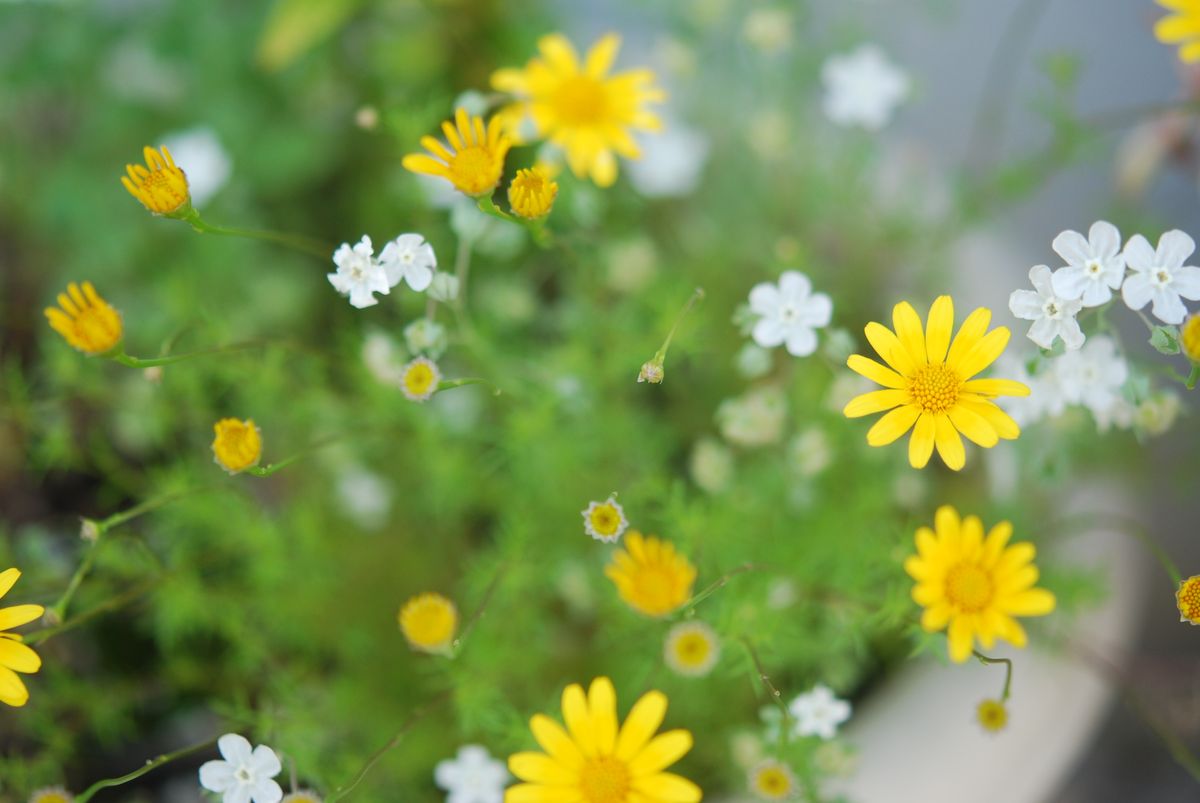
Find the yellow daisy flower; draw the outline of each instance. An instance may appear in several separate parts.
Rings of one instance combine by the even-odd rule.
[[[37,790],[30,796],[28,803],[72,803],[75,799],[67,790],[62,787],[49,787]]]
[[[144,152],[146,166],[126,164],[127,175],[120,179],[128,192],[154,214],[181,217],[190,209],[190,194],[187,179],[183,170],[176,166],[170,153],[164,145],[160,153],[146,145]]]
[[[506,789],[504,803],[698,803],[703,795],[699,787],[681,776],[663,771],[692,749],[692,734],[682,728],[655,735],[663,720],[669,702],[660,691],[649,691],[634,704],[622,726],[618,727],[615,690],[607,676],[594,679],[586,696],[580,684],[569,685],[562,694],[562,710],[566,728],[541,713],[534,716],[529,723],[534,737],[544,752],[520,752],[509,757],[509,771],[523,782]]]
[[[915,468],[925,467],[935,447],[944,463],[954,471],[963,468],[966,454],[959,433],[980,446],[992,447],[1001,439],[1016,439],[1020,427],[991,400],[998,396],[1027,396],[1030,391],[1026,385],[1009,379],[972,379],[1002,354],[1011,334],[1006,326],[987,331],[991,313],[985,307],[973,310],[951,341],[954,319],[953,301],[949,296],[939,296],[932,305],[924,332],[917,311],[905,301],[896,305],[892,313],[895,332],[874,321],[866,325],[865,336],[887,366],[865,356],[852,354],[846,363],[854,371],[886,388],[857,396],[842,411],[850,419],[888,410],[869,430],[866,438],[871,446],[888,445],[912,429],[909,445],[909,462]]]
[[[435,593],[424,593],[409,599],[399,611],[398,620],[402,633],[414,649],[434,653],[445,652],[449,647],[456,632],[458,621],[458,614],[454,603],[443,595]]]
[[[928,633],[948,629],[949,653],[952,660],[961,663],[971,655],[976,637],[986,649],[992,648],[997,638],[1003,639],[1022,649],[1027,643],[1026,631],[1012,617],[1047,615],[1055,609],[1057,599],[1048,591],[1034,587],[1040,574],[1032,562],[1036,553],[1033,544],[1023,542],[1008,546],[1013,527],[1006,520],[996,524],[984,538],[982,521],[974,515],[962,519],[952,506],[942,506],[936,511],[934,529],[920,527],[915,538],[918,553],[905,560],[905,570],[916,582],[912,592],[912,599],[925,608],[920,624]]]
[[[689,621],[677,624],[668,632],[664,646],[664,659],[667,665],[678,674],[688,677],[701,677],[708,674],[717,663],[720,653],[720,644],[716,632],[708,625],[699,621]]]
[[[750,786],[755,795],[762,799],[774,801],[786,799],[795,796],[798,790],[796,777],[787,765],[777,760],[769,759],[757,765],[750,773]]]
[[[411,401],[424,402],[431,398],[437,390],[441,377],[438,367],[432,360],[424,357],[417,357],[401,368],[400,387],[405,397]]]
[[[1176,596],[1181,622],[1188,622],[1194,625],[1200,625],[1200,574],[1184,580],[1177,591]]]
[[[513,138],[518,140],[526,119],[531,120],[537,138],[545,138],[564,150],[569,167],[577,177],[589,177],[600,187],[614,184],[618,170],[614,153],[634,160],[642,156],[631,130],[659,131],[662,123],[657,116],[645,108],[647,104],[665,101],[665,93],[655,85],[655,73],[645,68],[609,75],[621,43],[616,33],[604,36],[591,48],[582,64],[569,40],[559,33],[542,37],[537,44],[541,55],[531,59],[523,69],[502,69],[492,74],[491,83],[495,89],[513,94],[518,102],[499,112]]]
[[[10,706],[21,707],[28,701],[29,693],[22,680],[16,673],[35,673],[41,668],[41,659],[31,648],[22,643],[21,636],[7,631],[36,620],[44,614],[44,606],[33,604],[21,604],[0,609],[0,702]],[[0,573],[0,598],[6,595],[22,574],[17,568],[10,568]]]
[[[979,703],[976,712],[978,723],[986,730],[992,732],[999,732],[1006,727],[1008,717],[1007,710],[1003,702],[991,699],[986,699]]]
[[[654,536],[644,537],[639,531],[630,531],[625,537],[625,549],[618,549],[613,556],[613,562],[606,567],[605,573],[614,582],[622,599],[637,611],[651,617],[665,616],[685,604],[690,597],[697,571],[684,556],[677,554],[673,545]]]
[[[465,109],[459,108],[456,112],[454,124],[444,120],[442,126],[448,145],[444,145],[432,136],[421,137],[421,144],[431,155],[418,153],[406,155],[401,164],[411,172],[436,176],[447,179],[458,190],[469,196],[476,197],[490,194],[500,181],[507,153],[511,147],[512,141],[505,133],[501,122],[496,116],[485,126],[482,117],[471,117]]]
[[[535,165],[532,169],[519,169],[508,189],[508,199],[513,212],[523,218],[534,220],[546,217],[551,211],[558,192],[558,185],[543,167]]]
[[[66,293],[61,293],[56,297],[60,307],[48,307],[43,311],[51,327],[63,337],[70,346],[89,355],[103,354],[112,350],[120,343],[123,336],[123,324],[118,312],[98,295],[91,282],[85,281],[81,285],[71,282]]]
[[[240,421],[234,418],[224,418],[214,424],[215,437],[212,446],[214,461],[230,474],[238,473],[257,464],[261,458],[262,444],[260,431],[251,419]]]
[[[1185,356],[1193,362],[1200,363],[1200,314],[1194,314],[1188,318],[1181,327],[1180,336],[1180,345]]]
[[[1175,12],[1158,20],[1154,29],[1155,37],[1164,44],[1179,44],[1179,57],[1183,62],[1192,63],[1200,61],[1200,0],[1155,0],[1159,5],[1170,11]]]

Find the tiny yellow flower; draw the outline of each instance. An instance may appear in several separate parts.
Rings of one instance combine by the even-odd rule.
[[[282,798],[281,803],[323,803],[322,798],[315,793],[309,790],[299,790],[286,795]]]
[[[448,144],[444,145],[432,136],[421,137],[421,144],[431,155],[417,153],[406,155],[401,164],[411,172],[436,176],[447,179],[458,190],[469,196],[476,197],[490,194],[500,182],[506,156],[512,143],[498,118],[493,117],[486,127],[481,117],[471,117],[465,109],[458,108],[453,126],[448,120],[441,124]]]
[[[188,183],[184,171],[176,166],[170,153],[165,146],[161,146],[161,154],[148,146],[143,149],[146,166],[127,164],[127,174],[120,179],[128,192],[154,214],[168,216],[180,217],[190,210],[190,196]]]
[[[1187,63],[1200,62],[1200,0],[1156,0],[1159,5],[1174,13],[1159,19],[1155,25],[1154,32],[1157,39],[1164,44],[1180,44],[1178,53],[1180,60]]]
[[[224,418],[214,424],[215,437],[212,446],[215,462],[232,475],[258,464],[261,457],[262,443],[260,431],[251,419],[240,421],[234,418]]]
[[[443,595],[436,593],[423,593],[408,600],[400,610],[398,616],[399,624],[403,634],[412,648],[429,653],[442,653],[448,649],[456,632],[458,621],[458,614],[454,603]]]
[[[620,504],[616,502],[615,496],[611,496],[603,502],[592,501],[581,513],[584,520],[585,532],[592,537],[603,542],[610,543],[616,542],[628,527],[628,521]]]
[[[73,282],[68,285],[67,293],[61,293],[56,297],[60,307],[48,307],[44,311],[51,327],[63,337],[70,346],[89,355],[97,355],[109,352],[120,343],[123,335],[123,325],[119,313],[98,295],[92,283],[85,281],[80,285]]]
[[[405,397],[412,401],[423,402],[431,398],[437,390],[441,376],[436,363],[425,357],[418,357],[408,363],[401,369],[400,386]]]
[[[1200,574],[1188,578],[1181,583],[1176,595],[1178,608],[1181,614],[1180,621],[1190,623],[1194,625],[1200,625]]]
[[[986,699],[979,703],[976,712],[978,723],[986,730],[992,732],[999,732],[1006,727],[1008,716],[1007,710],[1003,702],[991,699]]]
[[[28,803],[72,803],[75,797],[62,787],[49,787],[34,791],[29,799]]]
[[[699,621],[681,622],[670,629],[667,635],[664,646],[664,658],[667,666],[680,675],[688,677],[701,677],[708,674],[717,663],[720,653],[720,644],[717,634],[709,625]]]
[[[541,166],[518,170],[508,189],[508,199],[513,212],[523,218],[534,220],[546,217],[551,211],[558,192],[558,185]]]
[[[798,788],[796,777],[790,768],[785,764],[775,759],[768,759],[757,765],[750,773],[750,787],[754,794],[759,798],[772,801],[782,800],[796,796]]]
[[[1027,643],[1026,631],[1012,617],[1047,615],[1055,609],[1057,599],[1048,591],[1034,587],[1040,574],[1032,562],[1036,552],[1034,546],[1026,541],[1008,546],[1012,533],[1012,525],[1007,520],[996,524],[985,538],[981,520],[974,515],[962,519],[952,506],[942,506],[936,511],[934,528],[922,527],[917,530],[915,539],[919,554],[908,557],[904,564],[906,572],[917,582],[911,593],[914,601],[925,608],[920,624],[928,633],[948,629],[949,654],[952,660],[961,663],[971,656],[976,636],[984,648],[991,649],[998,637],[1022,649]]]
[[[21,636],[7,631],[35,620],[44,614],[44,607],[33,603],[0,608],[0,702],[15,707],[24,706],[28,700],[30,694],[17,673],[35,673],[41,668],[41,659],[31,648],[22,643]],[[17,568],[10,568],[0,573],[0,598],[6,595],[22,574]]]
[[[696,570],[685,557],[676,553],[673,545],[654,536],[644,537],[639,531],[630,531],[625,538],[625,549],[618,549],[613,556],[613,562],[606,567],[605,573],[614,582],[622,599],[637,611],[651,617],[665,616],[685,604],[690,597],[696,576]]]
[[[1200,363],[1200,314],[1194,314],[1187,319],[1181,327],[1180,336],[1180,345],[1185,356],[1193,362]]]
[[[991,400],[998,396],[1028,396],[1031,390],[1018,381],[990,378],[972,379],[1000,356],[1009,341],[1010,331],[1002,326],[987,332],[991,314],[985,307],[971,312],[953,338],[954,309],[951,297],[942,295],[933,302],[925,329],[914,307],[903,301],[893,309],[894,332],[873,321],[864,329],[868,341],[887,365],[854,353],[846,362],[851,369],[886,388],[856,396],[842,410],[850,419],[888,410],[866,433],[870,446],[885,446],[912,430],[907,456],[913,468],[924,468],[935,448],[944,463],[954,471],[965,465],[965,452],[960,433],[984,448],[995,446],[999,439],[1015,439],[1020,433],[1017,423]]]
[[[554,801],[576,801],[580,803],[699,803],[703,794],[697,785],[679,775],[663,771],[689,752],[694,742],[690,731],[677,729],[655,735],[665,716],[668,700],[659,690],[646,693],[633,706],[622,725],[618,725],[615,688],[608,677],[594,679],[586,695],[581,685],[573,684],[564,689],[561,706],[566,728],[541,713],[534,715],[529,723],[535,740],[544,752],[519,752],[509,757],[508,768],[522,782],[505,789],[504,803],[550,803]]]

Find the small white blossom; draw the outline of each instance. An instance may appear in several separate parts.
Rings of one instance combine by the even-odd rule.
[[[995,362],[995,374],[1013,379],[1029,387],[1031,391],[1027,397],[999,397],[994,402],[1022,428],[1041,420],[1045,415],[1056,416],[1063,412],[1066,405],[1058,381],[1057,373],[1054,369],[1058,359],[1045,363],[1036,376],[1028,371],[1025,359],[1006,353]]]
[[[1061,338],[1068,350],[1076,350],[1083,346],[1085,337],[1075,317],[1082,310],[1082,301],[1065,299],[1056,294],[1049,266],[1039,265],[1030,269],[1029,278],[1036,290],[1016,290],[1010,296],[1009,307],[1015,317],[1034,322],[1028,331],[1028,338],[1044,349],[1051,349],[1056,338]]]
[[[793,734],[800,737],[816,735],[825,740],[832,739],[836,734],[838,726],[848,720],[851,714],[851,705],[846,701],[836,698],[830,689],[822,684],[818,684],[809,692],[794,699],[788,707],[790,715],[794,719]]]
[[[502,803],[504,792],[509,776],[504,764],[492,758],[485,748],[477,745],[467,745],[460,748],[455,759],[443,760],[436,765],[434,777],[437,785],[447,792],[446,803]]]
[[[770,372],[772,365],[771,352],[754,343],[746,343],[735,357],[735,367],[739,374],[745,379],[755,379],[764,376]]]
[[[279,759],[272,749],[264,745],[260,745],[251,750],[251,744],[244,738],[236,733],[222,735],[218,741],[218,749],[224,760],[211,760],[201,766],[199,772],[199,783],[206,789],[223,795],[223,803],[279,803],[283,795],[281,787],[272,779],[281,772],[282,767]]]
[[[812,293],[811,283],[805,275],[796,271],[785,271],[777,284],[761,283],[753,288],[749,296],[750,311],[759,317],[752,328],[752,337],[759,346],[770,348],[785,344],[788,352],[794,356],[808,356],[817,349],[816,329],[826,326],[831,321],[832,303],[828,295],[821,293]]]
[[[358,244],[352,247],[344,242],[332,256],[338,271],[326,275],[332,286],[342,295],[348,295],[351,305],[360,309],[376,305],[378,301],[373,294],[377,292],[386,295],[390,292],[390,286],[386,273],[373,257],[373,248],[370,238],[364,235]]]
[[[1169,391],[1164,391],[1149,397],[1141,402],[1136,409],[1134,416],[1134,422],[1140,431],[1151,436],[1159,436],[1166,433],[1174,424],[1182,409],[1182,403],[1178,395]]]
[[[1084,307],[1095,307],[1108,302],[1112,296],[1112,291],[1120,287],[1125,275],[1126,263],[1121,247],[1120,232],[1110,222],[1098,221],[1091,226],[1087,238],[1073,230],[1063,231],[1053,241],[1052,248],[1067,262],[1067,266],[1060,268],[1052,276],[1054,293],[1063,299],[1080,300]]]
[[[824,110],[828,118],[842,126],[858,125],[872,131],[878,131],[888,122],[894,110],[909,94],[909,81],[905,73],[892,64],[878,47],[872,44],[864,44],[852,52],[828,58],[822,67],[821,76],[825,87]]]
[[[1133,272],[1125,281],[1122,290],[1125,302],[1131,309],[1139,310],[1153,300],[1152,313],[1166,324],[1181,324],[1188,313],[1181,299],[1200,300],[1200,268],[1183,265],[1195,250],[1195,243],[1190,236],[1177,229],[1162,234],[1155,251],[1142,235],[1134,235],[1125,246],[1124,259]]]
[[[420,234],[407,233],[386,244],[380,254],[379,261],[391,288],[404,281],[415,291],[421,292],[430,286],[437,263],[433,248]]]
[[[1072,404],[1081,404],[1089,409],[1103,430],[1113,423],[1132,422],[1132,409],[1120,392],[1129,375],[1127,362],[1119,353],[1113,340],[1107,336],[1093,337],[1081,351],[1066,353],[1055,360],[1052,366],[1063,400]],[[1129,407],[1129,415],[1125,414],[1124,407]]]

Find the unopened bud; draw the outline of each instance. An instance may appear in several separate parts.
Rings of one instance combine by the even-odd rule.
[[[637,378],[638,383],[647,382],[654,384],[659,384],[663,382],[665,375],[665,370],[661,360],[651,360],[642,365]]]
[[[100,537],[101,529],[98,522],[87,518],[81,518],[80,538],[86,541],[95,541]]]

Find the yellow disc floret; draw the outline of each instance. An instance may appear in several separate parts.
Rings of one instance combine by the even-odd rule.
[[[262,444],[260,431],[251,419],[243,421],[233,418],[224,418],[214,424],[215,437],[212,446],[215,462],[231,474],[240,472],[257,464],[261,458]]]
[[[675,625],[668,633],[664,647],[664,659],[668,666],[678,674],[691,677],[699,677],[708,674],[715,665],[719,657],[720,647],[717,635],[707,624],[697,621],[689,621]]]
[[[127,175],[122,177],[122,183],[128,192],[154,214],[179,217],[190,210],[190,196],[188,183],[184,171],[176,166],[168,149],[162,145],[161,154],[148,146],[143,149],[146,166],[127,164]]]
[[[457,609],[452,601],[439,593],[423,593],[408,600],[400,610],[398,616],[399,625],[404,636],[414,649],[434,653],[445,652],[449,647],[454,637],[458,621]]]
[[[797,788],[797,783],[795,775],[787,765],[773,759],[769,759],[758,764],[750,773],[750,786],[755,795],[762,799],[774,801],[786,799],[795,795]]]
[[[63,337],[71,347],[90,355],[104,354],[116,348],[123,336],[123,325],[119,313],[99,296],[91,282],[84,281],[81,285],[71,282],[66,293],[61,293],[56,297],[60,307],[47,307],[44,312],[51,327]]]
[[[1200,625],[1200,574],[1188,578],[1181,583],[1176,595],[1178,608],[1181,616],[1180,621],[1190,623],[1194,625]]]
[[[645,537],[638,531],[630,531],[625,538],[625,549],[618,549],[613,556],[613,562],[606,567],[606,575],[614,582],[622,599],[633,608],[643,614],[654,617],[664,616],[679,608],[690,598],[697,571],[685,557],[676,552],[674,546],[653,536]]]
[[[409,400],[421,402],[428,400],[436,392],[440,379],[440,371],[434,362],[424,357],[419,357],[407,363],[401,370],[400,386],[403,393]]]
[[[61,787],[49,787],[37,790],[30,796],[28,803],[72,803],[75,799],[67,790]]]
[[[999,732],[1006,727],[1008,716],[1007,710],[1003,702],[991,699],[986,699],[979,703],[976,712],[978,723],[986,730],[992,732]]]
[[[485,126],[482,117],[471,117],[465,109],[459,108],[456,112],[454,124],[444,121],[441,127],[447,140],[445,144],[430,136],[421,137],[421,144],[430,154],[415,153],[405,156],[401,162],[408,171],[446,178],[458,190],[469,196],[476,197],[490,194],[500,181],[507,153],[511,146],[511,141],[505,133],[499,120],[495,117]]]
[[[513,212],[524,218],[534,220],[546,217],[551,211],[558,192],[558,185],[542,167],[536,166],[532,168],[519,170],[508,188],[508,199]]]

